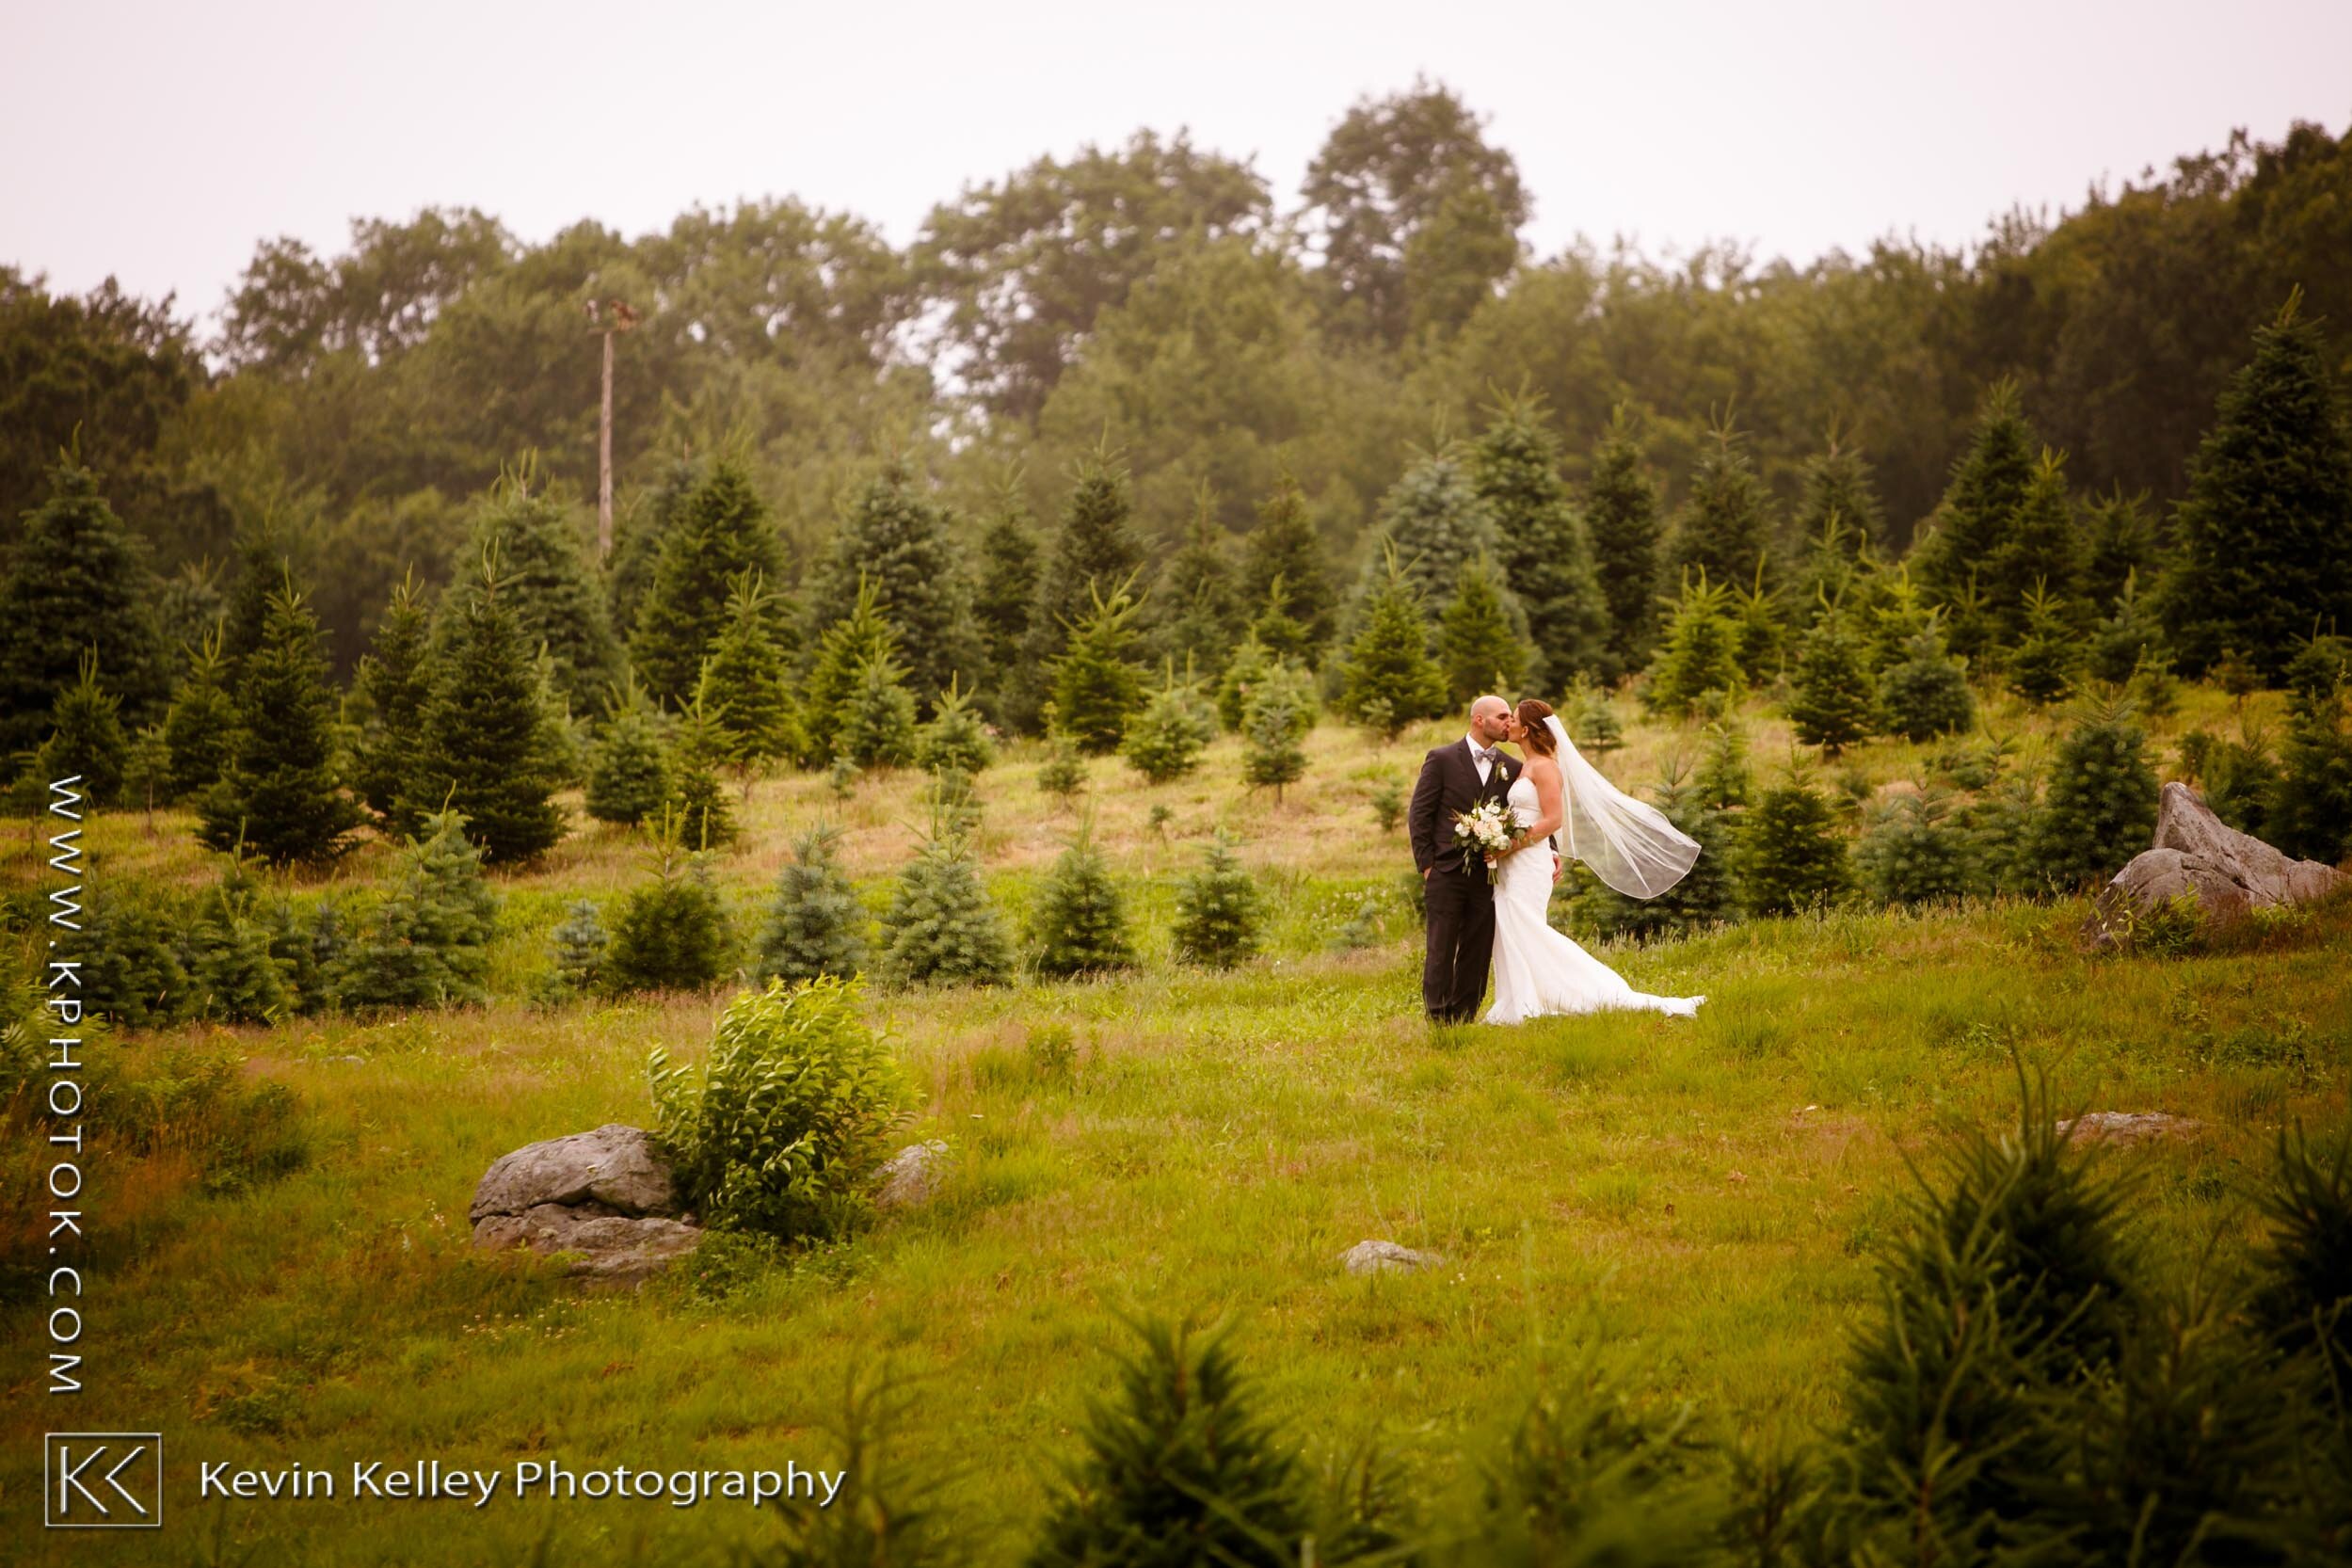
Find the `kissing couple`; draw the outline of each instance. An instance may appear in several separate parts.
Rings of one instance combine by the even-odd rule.
[[[1580,754],[1548,703],[1528,697],[1513,707],[1496,696],[1480,696],[1471,706],[1467,736],[1428,752],[1412,798],[1408,820],[1412,849],[1426,889],[1425,1008],[1432,1023],[1464,1024],[1475,1016],[1493,969],[1496,998],[1482,1021],[1499,1023],[1606,1009],[1638,1009],[1693,1016],[1704,997],[1670,998],[1643,994],[1547,922],[1546,909],[1567,856],[1578,859],[1607,886],[1631,898],[1654,899],[1682,880],[1702,850],[1654,808],[1619,792]],[[1479,830],[1497,818],[1496,839],[1480,840]],[[1499,749],[1506,741],[1521,748],[1520,759]]]

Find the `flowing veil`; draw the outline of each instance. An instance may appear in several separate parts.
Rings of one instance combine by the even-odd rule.
[[[1674,827],[1657,808],[1624,794],[1581,756],[1557,714],[1544,721],[1557,744],[1563,786],[1564,852],[1583,862],[1605,885],[1628,897],[1650,900],[1667,891],[1687,874],[1702,851],[1699,843]]]

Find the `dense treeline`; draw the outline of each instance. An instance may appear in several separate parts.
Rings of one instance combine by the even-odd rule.
[[[225,307],[218,338],[200,344],[168,301],[51,296],[39,280],[0,269],[0,515],[14,519],[44,499],[43,470],[73,437],[165,576],[232,560],[238,532],[270,520],[313,594],[336,664],[348,668],[408,567],[434,584],[460,577],[470,498],[535,449],[562,498],[593,496],[599,341],[584,304],[623,298],[639,321],[618,343],[616,453],[627,520],[648,525],[678,459],[734,442],[781,536],[781,591],[818,574],[838,516],[887,461],[904,465],[968,548],[1006,500],[1050,517],[1070,465],[1107,437],[1128,456],[1140,545],[1156,561],[1179,552],[1204,511],[1214,538],[1248,533],[1285,477],[1336,561],[1357,563],[1413,443],[1473,424],[1496,388],[1540,393],[1566,479],[1578,483],[1619,405],[1640,421],[1671,515],[1724,410],[1735,414],[1758,479],[1785,513],[1831,430],[1870,460],[1889,547],[1901,548],[1933,510],[1985,388],[2007,376],[2078,495],[2149,494],[2156,511],[2187,490],[2189,459],[2249,335],[2299,285],[2311,318],[2352,317],[2352,139],[2301,124],[2277,146],[2240,136],[2051,222],[2011,214],[1966,254],[1890,239],[1800,267],[1717,245],[1667,260],[1584,244],[1539,258],[1519,238],[1534,199],[1465,104],[1430,85],[1351,109],[1288,202],[1245,162],[1144,131],[1122,146],[1043,160],[941,203],[904,251],[862,219],[779,198],[689,214],[634,240],[587,221],[533,247],[474,210],[357,222],[346,252],[324,257],[289,239],[263,244]],[[2352,338],[2338,331],[2327,375],[2344,385]]]

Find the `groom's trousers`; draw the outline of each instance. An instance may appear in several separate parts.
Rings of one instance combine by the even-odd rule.
[[[1463,1023],[1474,1019],[1487,986],[1496,921],[1492,888],[1482,874],[1442,867],[1426,878],[1427,942],[1423,981],[1425,1009],[1433,1022]]]

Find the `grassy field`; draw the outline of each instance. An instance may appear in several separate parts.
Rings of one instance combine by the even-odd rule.
[[[65,1562],[90,1544],[38,1530],[42,1430],[162,1430],[172,1466],[167,1529],[104,1543],[120,1560],[400,1563],[677,1555],[761,1540],[767,1518],[732,1502],[199,1502],[196,1464],[348,1469],[351,1460],[682,1469],[832,1464],[844,1378],[886,1367],[915,1394],[896,1453],[934,1476],[977,1561],[1016,1558],[1130,1310],[1229,1315],[1273,1412],[1319,1455],[1377,1430],[1432,1489],[1449,1483],[1545,1373],[1591,1345],[1638,1390],[1696,1401],[1721,1432],[1760,1436],[1833,1422],[1841,1348],[1874,1299],[1871,1243],[1897,1223],[1913,1160],[1954,1125],[1996,1123],[2015,1107],[2013,1051],[2046,1066],[2068,1106],[2185,1114],[2203,1129],[2121,1156],[2145,1173],[2136,1214],[2185,1269],[2210,1238],[2245,1235],[2244,1192],[2283,1124],[2342,1125],[2352,1062],[2352,906],[2342,902],[2269,924],[2219,953],[2097,959],[2076,946],[2080,906],[2000,903],[1910,915],[1842,910],[1603,953],[1642,990],[1709,996],[1697,1020],[1630,1016],[1432,1032],[1417,1016],[1418,940],[1400,890],[1403,839],[1375,829],[1368,796],[1455,730],[1445,725],[1381,745],[1331,727],[1312,737],[1310,776],[1279,812],[1239,792],[1233,743],[1220,742],[1198,778],[1156,789],[1098,761],[1091,798],[1144,935],[1144,969],[1102,984],[867,997],[924,1093],[915,1137],[945,1138],[956,1158],[938,1201],[715,1295],[673,1277],[636,1294],[586,1294],[524,1261],[471,1250],[465,1208],[482,1170],[520,1143],[648,1115],[647,1051],[698,1057],[724,996],[136,1034],[108,1046],[136,1066],[186,1048],[228,1052],[299,1096],[314,1149],[301,1173],[234,1195],[206,1196],[173,1159],[92,1160],[104,1266],[90,1283],[88,1393],[69,1402],[40,1394],[36,1304],[10,1303],[0,1520],[12,1562]],[[794,829],[822,815],[845,826],[844,861],[878,911],[919,828],[915,781],[899,777],[838,803],[816,778],[759,785],[722,877],[740,916],[753,918]],[[1175,881],[1213,826],[1231,827],[1274,903],[1272,952],[1234,976],[1172,967],[1164,934]],[[565,902],[610,893],[643,873],[643,850],[624,834],[592,828],[502,887],[506,907],[493,985],[526,995]],[[1034,790],[1035,752],[1015,751],[981,780],[990,887],[1016,920],[1068,825]],[[102,820],[91,834],[100,876],[201,882],[216,872],[169,816]],[[1349,1278],[1336,1256],[1368,1237],[1440,1251],[1448,1265],[1416,1276]],[[1641,782],[1690,732],[1636,726],[1608,771]],[[1848,762],[1874,787],[1924,776],[1926,748],[1882,744]],[[1382,943],[1343,955],[1325,939],[1369,894],[1387,907]],[[2158,744],[2191,722],[2235,728],[2218,694],[2192,692]],[[2,824],[11,890],[36,884],[24,823]],[[388,852],[373,845],[304,889],[379,876]],[[1782,732],[1754,714],[1759,775],[1787,754]],[[2029,762],[2049,739],[2013,712],[1995,712]]]

